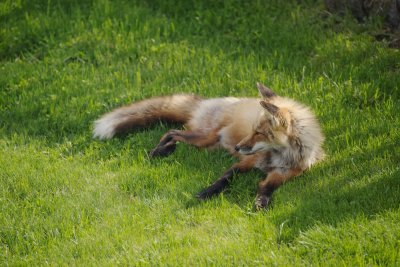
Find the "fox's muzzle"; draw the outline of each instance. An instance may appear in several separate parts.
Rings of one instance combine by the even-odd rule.
[[[242,146],[236,145],[235,147],[235,151],[236,151],[241,154],[247,155],[252,154],[254,154],[253,149],[253,147],[249,146]]]

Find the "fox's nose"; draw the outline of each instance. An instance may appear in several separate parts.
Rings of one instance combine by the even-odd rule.
[[[240,149],[240,146],[236,145],[235,147],[235,151],[237,151],[237,153]]]

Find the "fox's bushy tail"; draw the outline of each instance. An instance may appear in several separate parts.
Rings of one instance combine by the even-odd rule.
[[[202,99],[194,95],[184,94],[176,95],[152,98],[133,103],[129,105],[118,108],[110,112],[105,114],[94,122],[93,138],[108,139],[118,134],[123,134],[135,128],[139,128],[148,126],[153,122],[161,120],[184,123],[190,119],[193,111],[201,100]]]

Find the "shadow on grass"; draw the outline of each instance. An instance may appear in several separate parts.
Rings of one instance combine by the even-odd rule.
[[[400,169],[396,163],[396,159],[384,159],[384,154],[390,149],[388,145],[372,151],[365,151],[369,158],[364,155],[345,157],[338,161],[329,161],[311,172],[311,176],[305,181],[299,182],[305,186],[297,190],[294,196],[295,201],[291,200],[288,192],[278,191],[277,194],[284,194],[283,201],[293,204],[293,209],[289,208],[289,211],[277,212],[272,219],[278,227],[285,221],[286,231],[281,238],[283,242],[291,242],[302,232],[306,231],[317,224],[324,224],[334,226],[361,216],[372,218],[374,215],[400,209]],[[323,186],[319,186],[320,182],[316,176],[323,176],[319,179],[327,180],[322,182]],[[377,158],[385,163],[374,163]],[[290,187],[295,187],[296,180]],[[281,202],[279,207],[286,204]]]

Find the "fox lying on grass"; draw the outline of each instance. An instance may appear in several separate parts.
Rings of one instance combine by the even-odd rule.
[[[266,208],[275,189],[293,177],[297,176],[323,158],[324,154],[322,146],[324,138],[317,120],[311,111],[305,106],[290,99],[278,96],[270,89],[261,84],[256,84],[263,99],[227,97],[223,98],[205,99],[192,95],[180,94],[162,97],[152,98],[134,103],[130,105],[118,108],[104,115],[95,122],[93,136],[102,139],[108,139],[117,134],[123,134],[135,128],[147,126],[159,120],[186,123],[186,130],[171,130],[162,137],[159,143],[149,154],[153,157],[166,157],[175,151],[177,141],[194,145],[199,148],[223,147],[233,155],[239,157],[239,162],[230,167],[223,175],[210,186],[196,195],[200,199],[207,199],[221,192],[231,181],[234,175],[256,168],[266,173],[266,178],[259,183],[255,204],[255,208]]]

